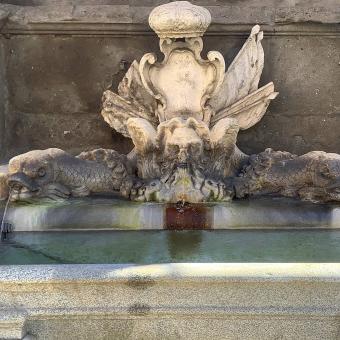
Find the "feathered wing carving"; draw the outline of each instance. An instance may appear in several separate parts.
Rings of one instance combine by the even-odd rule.
[[[243,98],[237,102],[226,108],[222,110],[212,117],[211,122],[211,126],[213,126],[222,119],[227,117],[236,119],[241,130],[247,129],[259,122],[265,113],[268,106],[271,100],[275,98],[278,94],[278,92],[274,92],[274,84],[271,82],[256,91]]]
[[[118,87],[118,94],[108,90],[104,92],[102,102],[103,100],[103,108],[101,112],[104,119],[113,129],[127,137],[131,137],[127,125],[128,118],[142,118],[148,121],[152,126],[156,127],[159,123],[158,119],[155,114],[156,106],[157,105],[156,101],[147,91],[142,84],[139,72],[139,65],[137,61],[134,61],[121,82]]]
[[[131,65],[129,69],[120,83],[118,87],[118,94],[123,98],[131,102],[134,106],[138,107],[142,107],[144,111],[150,113],[154,113],[156,109],[156,102],[153,96],[147,91],[142,82],[139,71],[139,64],[135,59]]]
[[[263,69],[264,61],[264,53],[261,41],[263,38],[263,33],[258,25],[253,27],[249,37],[238,54],[225,73],[224,80],[217,94],[209,100],[209,104],[216,114],[211,120],[211,126],[213,126],[221,119],[228,117],[237,119],[241,129],[247,129],[257,123],[263,116],[271,100],[275,98],[277,94],[274,90],[274,84],[270,83],[258,89],[259,80]]]
[[[240,51],[226,71],[224,80],[218,92],[209,102],[213,109],[217,112],[231,105],[240,99],[246,96],[257,89],[259,80],[263,69],[264,61],[264,54],[261,42],[264,33],[260,31],[260,27],[257,25],[253,27],[250,35]]]

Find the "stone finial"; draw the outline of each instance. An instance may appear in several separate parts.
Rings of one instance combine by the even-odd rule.
[[[168,38],[174,38],[197,37],[202,36],[210,24],[211,20],[211,16],[209,11],[202,7],[194,5],[187,1],[177,1],[159,6],[153,9],[149,16],[149,25],[161,39]]]

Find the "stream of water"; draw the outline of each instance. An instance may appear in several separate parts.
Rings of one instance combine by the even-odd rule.
[[[7,229],[7,225],[6,225],[5,220],[9,204],[11,196],[11,192],[10,190],[8,197],[5,207],[1,222],[0,229],[0,237],[1,241],[5,241],[3,240],[6,239],[7,230],[4,230]],[[4,227],[6,226],[6,228]]]

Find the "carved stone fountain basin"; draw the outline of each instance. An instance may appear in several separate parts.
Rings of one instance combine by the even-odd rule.
[[[64,232],[78,230],[200,230],[225,229],[276,229],[283,228],[287,229],[318,228],[329,229],[340,228],[340,207],[336,204],[316,204],[283,198],[269,198],[242,200],[221,203],[189,204],[184,205],[155,203],[151,202],[145,203],[132,202],[116,198],[102,196],[79,199],[75,199],[59,202],[40,201],[35,204],[15,203],[10,203],[5,219],[6,223],[10,223],[12,232],[29,231],[54,231],[63,230]],[[0,202],[0,217],[2,217],[5,204]]]
[[[338,263],[168,263],[166,264],[134,265],[128,264],[28,265],[2,266],[0,273],[0,337],[6,339],[180,339],[236,339],[338,339],[339,325],[339,311],[340,267]]]
[[[269,149],[249,156],[237,148],[238,131],[249,129],[261,120],[270,104],[278,95],[272,82],[259,83],[264,65],[263,34],[259,25],[255,25],[232,63],[225,65],[225,57],[218,51],[204,52],[202,36],[212,20],[208,10],[185,1],[160,5],[150,13],[149,24],[159,37],[161,60],[155,53],[147,53],[139,60],[132,61],[117,89],[107,89],[103,95],[101,116],[115,131],[132,140],[134,148],[129,154],[121,154],[112,149],[87,150],[76,156],[60,149],[35,150],[13,157],[7,166],[0,167],[0,199],[9,202],[7,213],[4,204],[0,205],[0,218],[5,215],[1,228],[0,259],[0,339],[295,339],[339,339],[340,285],[340,154],[316,151],[301,155]],[[278,88],[290,85],[280,81]]]
[[[187,207],[180,208],[168,204],[136,203],[105,198],[73,200],[58,204],[18,205],[8,211],[7,220],[13,224],[13,231],[6,235],[7,239],[0,246],[0,338],[9,339],[179,339],[225,339],[271,339],[279,337],[286,339],[306,338],[311,339],[338,339],[338,329],[340,274],[340,237],[339,208],[335,205],[319,205],[294,201],[278,200],[235,201],[231,204],[211,204],[195,211],[197,219]],[[221,230],[169,230],[176,226],[176,216],[184,215],[203,229],[213,228]]]

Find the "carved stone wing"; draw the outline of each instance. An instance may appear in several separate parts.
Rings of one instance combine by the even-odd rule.
[[[156,101],[146,90],[143,86],[139,73],[139,65],[137,61],[134,61],[127,72],[123,79],[120,83],[118,89],[118,94],[108,90],[104,92],[102,102],[103,100],[103,108],[101,113],[105,121],[114,129],[125,136],[130,137],[127,125],[128,118],[143,118],[156,128],[159,123],[158,119],[155,114],[156,105]]]
[[[238,121],[239,127],[242,130],[248,129],[254,125],[259,122],[265,113],[268,106],[271,100],[275,98],[278,94],[278,92],[274,92],[274,85],[272,82],[264,86],[230,106],[222,110],[212,117],[210,124],[213,126],[223,118],[234,118]]]
[[[278,93],[274,91],[274,85],[272,82],[258,89],[259,80],[263,69],[264,61],[264,54],[261,42],[263,38],[263,33],[258,25],[253,27],[249,37],[225,74],[223,82],[218,92],[208,103],[216,114],[211,118],[210,127],[214,126],[219,120],[227,117],[237,119],[240,129],[245,130],[256,124],[264,115],[271,100],[275,98]]]
[[[229,67],[225,74],[223,82],[218,92],[209,101],[210,106],[217,112],[231,105],[242,98],[246,96],[253,91],[257,90],[260,77],[263,69],[264,61],[264,53],[261,42],[263,38],[263,33],[260,29],[260,26],[257,25],[253,27],[250,35],[240,51]]]

